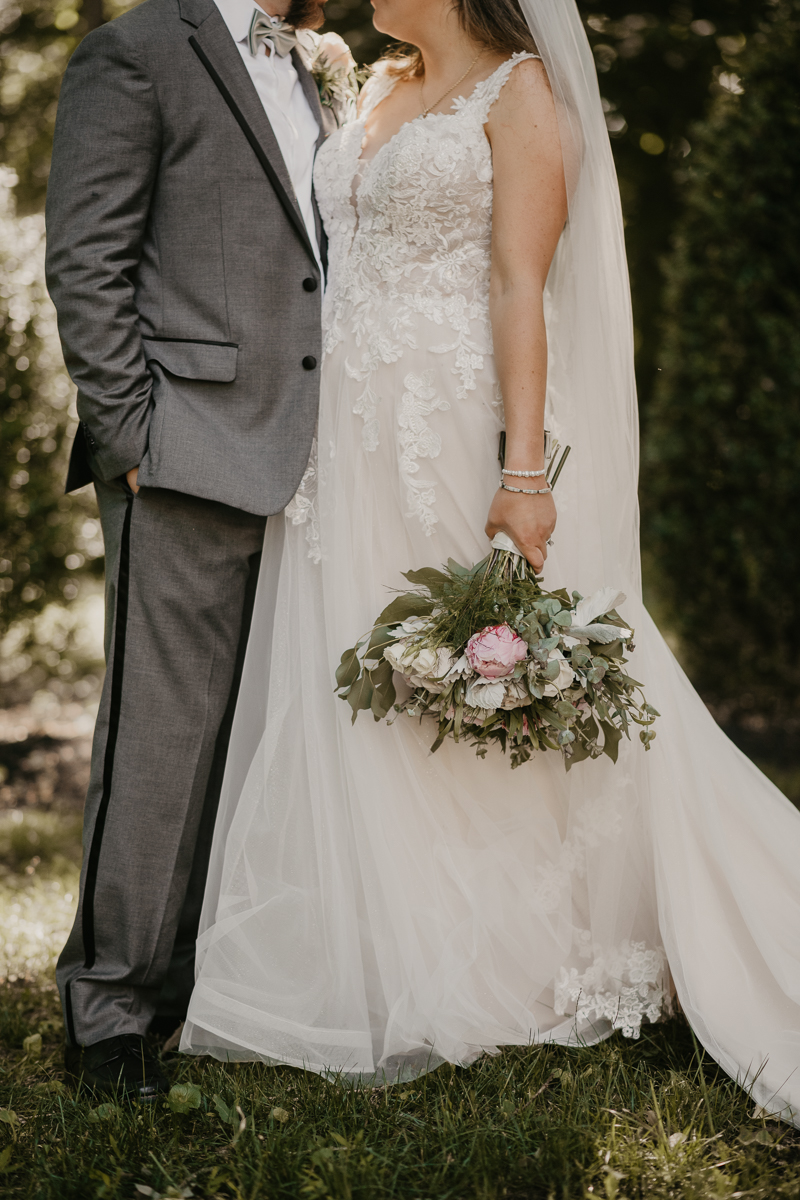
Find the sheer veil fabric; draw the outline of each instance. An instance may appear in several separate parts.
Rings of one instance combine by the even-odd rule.
[[[198,975],[181,1049],[224,1059],[287,1063],[357,1082],[396,1081],[449,1062],[468,1063],[507,1044],[594,1042],[619,1029],[629,1037],[669,1010],[674,991],[703,1046],[767,1108],[794,1122],[800,1103],[800,818],[788,801],[723,737],[642,606],[638,542],[638,444],[631,312],[619,195],[591,52],[573,0],[520,0],[557,102],[570,213],[547,281],[548,425],[574,451],[558,484],[559,521],[544,580],[584,593],[612,584],[628,593],[623,611],[638,633],[631,668],[662,715],[651,751],[623,743],[618,763],[583,761],[567,775],[557,754],[544,755],[512,773],[499,752],[478,761],[468,748],[447,743],[431,757],[432,731],[404,718],[387,727],[362,716],[351,728],[348,708],[332,695],[333,674],[342,650],[365,632],[406,569],[485,556],[484,520],[497,480],[497,435],[503,423],[488,322],[488,238],[491,226],[491,157],[482,124],[511,70],[529,55],[517,55],[448,113],[411,122],[366,165],[359,162],[364,117],[334,134],[317,155],[316,188],[331,243],[318,449],[292,505],[268,524],[259,590],[221,800],[198,947]],[[392,84],[378,74],[365,101],[367,112]]]

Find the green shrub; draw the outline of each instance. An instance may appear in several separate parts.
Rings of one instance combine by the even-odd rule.
[[[800,706],[800,643],[796,629],[800,575],[800,215],[800,0],[781,0],[742,56],[740,93],[718,97],[707,120],[693,130],[683,213],[667,267],[668,285],[661,376],[646,430],[642,478],[645,544],[654,561],[656,587],[684,647],[685,661],[701,689],[711,701],[726,699],[740,712],[749,708],[773,715]]]
[[[7,170],[0,172],[0,637],[12,623],[38,612],[51,600],[72,601],[78,596],[80,573],[103,553],[92,496],[65,497],[66,448],[77,425],[72,404],[74,391],[63,366],[55,325],[55,313],[46,293],[43,276],[44,221],[40,214],[16,218],[11,189],[16,178]]]

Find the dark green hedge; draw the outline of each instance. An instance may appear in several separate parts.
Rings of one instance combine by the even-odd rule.
[[[646,424],[642,476],[644,535],[656,588],[683,645],[683,653],[693,677],[709,699],[730,701],[734,709],[776,714],[800,707],[800,640],[798,622],[800,576],[800,0],[781,0],[740,58],[741,94],[720,96],[707,119],[690,133],[692,147],[684,190],[684,208],[667,268],[666,319],[659,380]]]

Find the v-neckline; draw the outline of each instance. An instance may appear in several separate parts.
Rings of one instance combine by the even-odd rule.
[[[477,82],[467,97],[461,95],[453,98],[449,110],[442,112],[425,114],[421,113],[402,124],[377,150],[370,158],[364,159],[363,154],[359,154],[356,173],[361,175],[361,182],[365,178],[368,168],[374,163],[384,149],[392,144],[406,128],[420,121],[427,121],[433,118],[451,118],[460,114],[482,86],[490,82],[500,70],[506,66],[517,55],[512,55],[497,66],[490,75]],[[366,116],[357,118],[364,131],[367,119],[391,94],[398,81],[394,80],[390,87]],[[454,106],[461,102],[461,107],[453,111]],[[362,134],[360,146],[364,139]]]

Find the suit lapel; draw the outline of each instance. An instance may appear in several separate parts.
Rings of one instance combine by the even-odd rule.
[[[318,88],[308,68],[303,52],[295,46],[291,53],[292,60],[305,95],[320,130],[316,145],[317,149],[336,127],[335,117],[331,109],[321,104]]]
[[[316,259],[294,191],[292,183],[273,130],[239,52],[213,0],[180,0],[182,18],[197,27],[189,39],[190,44],[214,82],[254,151],[287,214],[315,265]]]

